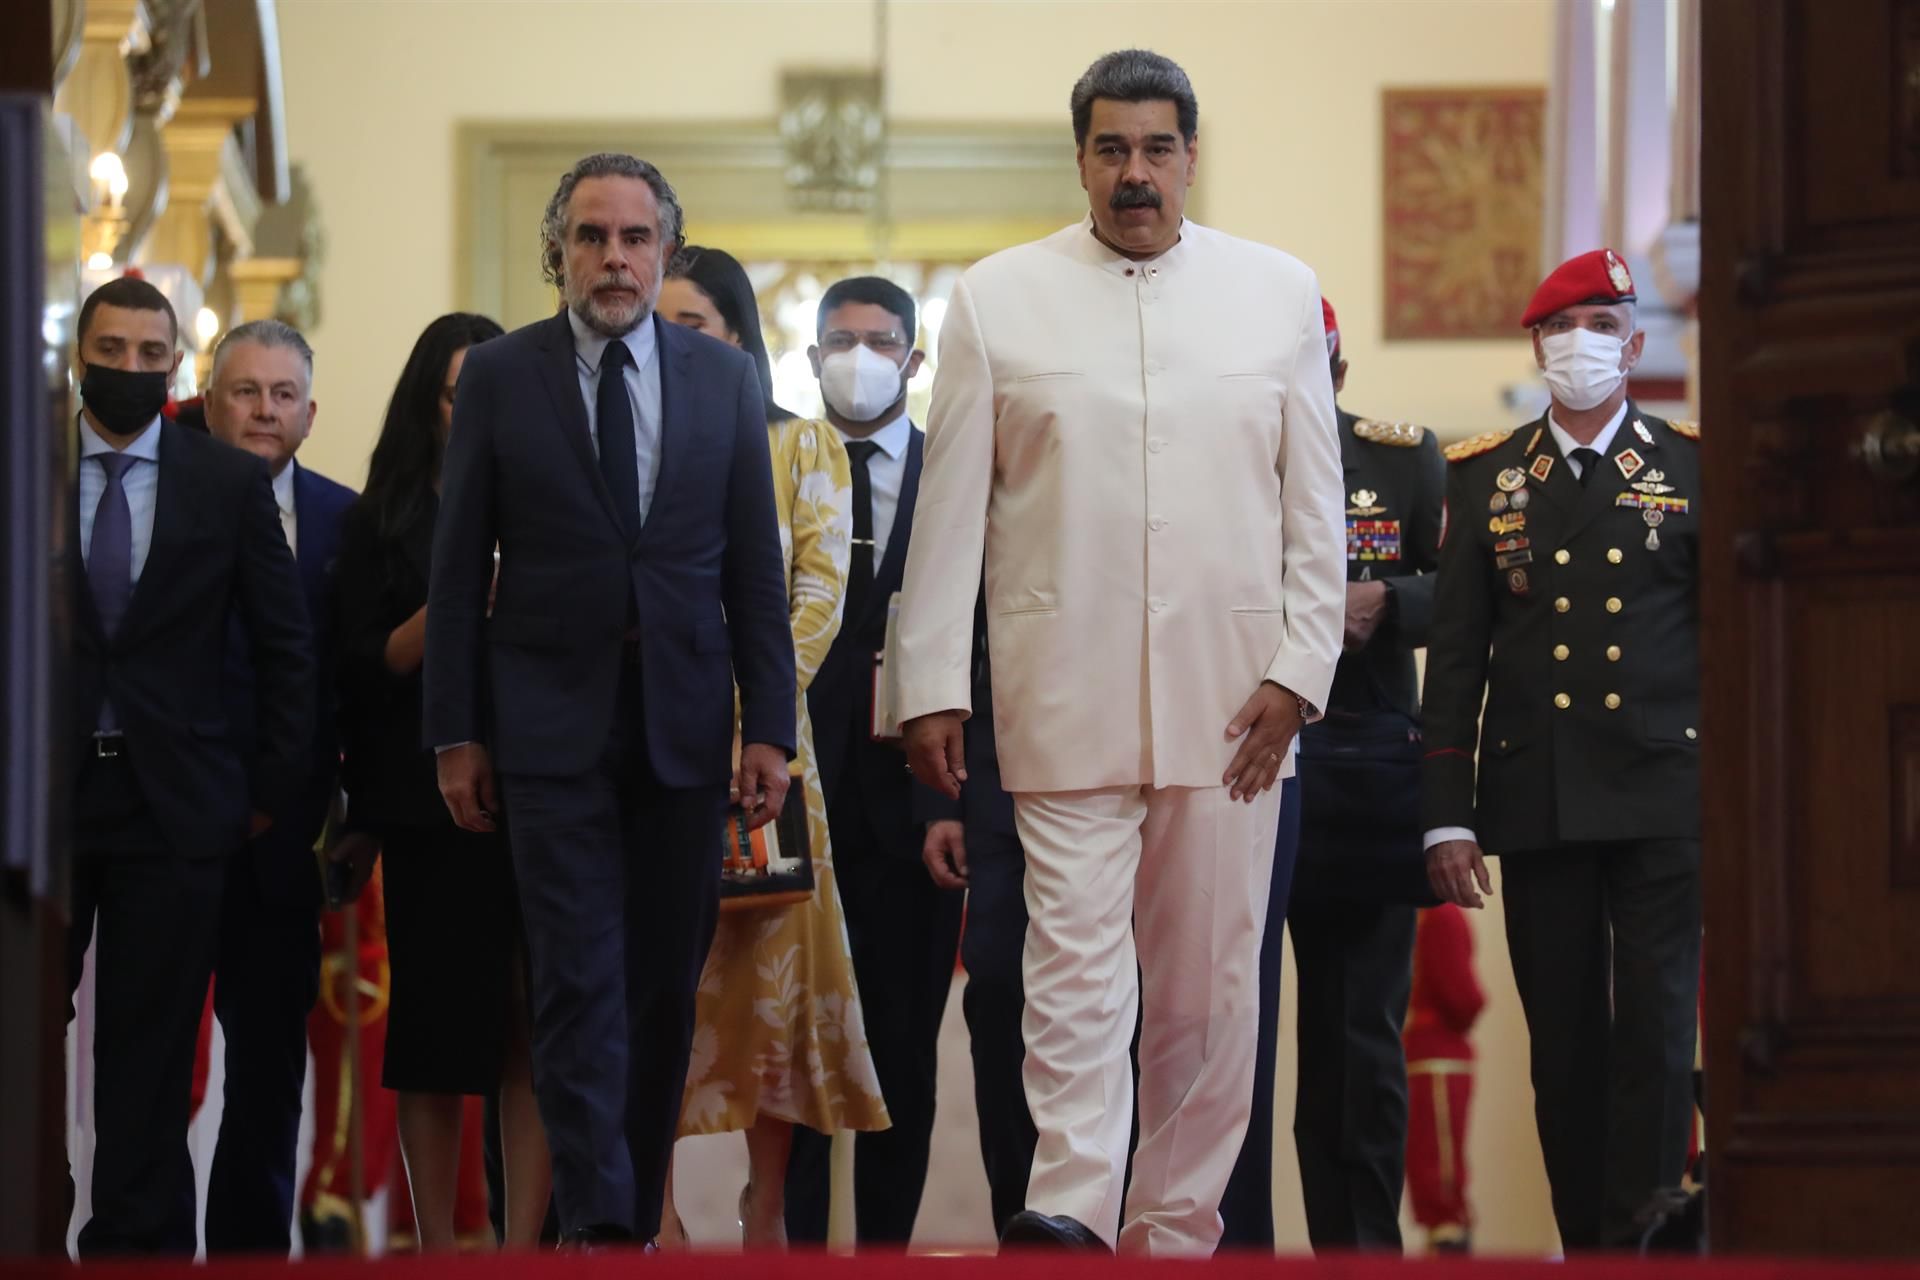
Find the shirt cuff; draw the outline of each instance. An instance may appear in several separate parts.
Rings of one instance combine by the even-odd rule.
[[[1427,831],[1423,838],[1423,851],[1430,851],[1439,844],[1450,841],[1459,840],[1475,844],[1479,843],[1473,830],[1462,827],[1445,827]]]
[[[457,748],[469,745],[474,745],[474,740],[467,740],[458,742],[436,746],[435,751],[436,756],[440,755]]]

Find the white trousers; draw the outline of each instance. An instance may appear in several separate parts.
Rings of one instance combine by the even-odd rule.
[[[1232,801],[1225,788],[1123,788],[1067,793],[1015,793],[1016,821],[1026,854],[1025,897],[1030,920],[1024,948],[1023,1084],[1039,1137],[1026,1202],[1033,1211],[1076,1219],[1125,1253],[1208,1256],[1223,1234],[1218,1206],[1240,1151],[1250,1117],[1258,1023],[1258,965],[1280,807],[1278,786],[1249,803]],[[1139,1138],[1122,1226],[1122,1197],[1133,1111],[1133,1079],[1129,1051],[1137,1010],[1139,1018]]]

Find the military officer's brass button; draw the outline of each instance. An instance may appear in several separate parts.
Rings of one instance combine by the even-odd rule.
[[[1685,736],[1690,740],[1695,740],[1698,736],[1697,730],[1689,726],[1685,731]]]
[[[1554,702],[1555,706],[1560,709],[1568,709],[1571,705],[1571,699],[1569,695],[1563,692],[1555,695]]]
[[[1622,563],[1624,558],[1623,552],[1618,548],[1610,548],[1607,554],[1607,558],[1609,562],[1616,565]]]
[[[1616,645],[1607,647],[1606,654],[1608,661],[1613,662],[1618,662],[1621,658],[1622,651],[1619,646]]]
[[[1569,611],[1571,606],[1568,598],[1564,597],[1560,597],[1555,600],[1554,604],[1555,610],[1561,613],[1565,613]]]
[[[1614,693],[1608,693],[1604,700],[1605,706],[1610,710],[1614,710],[1620,707],[1622,700],[1618,694]]]
[[[1605,606],[1609,613],[1619,613],[1623,607],[1622,601],[1617,597],[1609,597]]]
[[[1564,644],[1554,646],[1553,655],[1557,661],[1566,661],[1570,655],[1570,650],[1568,646]]]
[[[1554,556],[1556,564],[1565,565],[1569,563],[1571,558],[1570,552],[1564,548],[1556,551]]]
[[[1498,743],[1498,748],[1501,750],[1506,750],[1509,745],[1508,740],[1501,739]]]

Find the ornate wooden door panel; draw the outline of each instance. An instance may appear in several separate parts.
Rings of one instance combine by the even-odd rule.
[[[1703,736],[1707,872],[1708,1138],[1715,1251],[1909,1252],[1920,1240],[1920,0],[1708,0],[1703,16],[1702,421],[1709,496],[1703,525]]]

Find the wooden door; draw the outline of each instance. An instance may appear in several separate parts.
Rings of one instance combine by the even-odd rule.
[[[1703,13],[1701,412],[1709,499],[1702,521],[1709,1201],[1714,1251],[1911,1252],[1920,1248],[1920,405],[1920,0],[1707,0]]]

